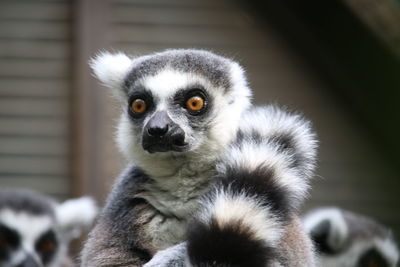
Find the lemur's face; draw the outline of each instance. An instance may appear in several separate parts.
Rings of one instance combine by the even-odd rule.
[[[212,150],[229,141],[236,132],[241,112],[248,107],[250,92],[247,87],[243,72],[239,65],[230,60],[205,51],[191,50],[173,50],[142,57],[131,59],[122,54],[117,55],[103,54],[93,61],[92,65],[96,74],[103,83],[116,91],[124,108],[121,121],[118,130],[118,141],[120,148],[127,156],[140,154],[140,150],[149,154],[163,154],[191,152],[195,152],[199,149]]]
[[[131,123],[133,133],[144,150],[150,153],[174,151],[177,152],[184,152],[193,150],[200,146],[208,138],[211,122],[216,122],[218,114],[223,109],[229,109],[228,96],[222,88],[218,88],[206,78],[168,68],[161,71],[154,75],[143,78],[129,87],[128,96],[126,104],[127,108],[127,115]],[[218,103],[216,107],[215,102]]]
[[[17,266],[52,266],[56,259],[62,246],[59,241],[59,237],[55,228],[54,217],[43,215],[33,215],[22,212],[16,212],[9,209],[4,209],[0,211],[0,266],[10,267]]]
[[[90,225],[97,213],[97,209],[92,199],[86,197],[68,200],[62,203],[57,203],[52,199],[39,193],[33,191],[20,189],[0,189],[0,267],[57,267],[64,266],[69,262],[67,245],[72,239],[78,237],[81,229]]]

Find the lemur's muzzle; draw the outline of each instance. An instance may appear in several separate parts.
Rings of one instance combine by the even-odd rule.
[[[142,141],[142,145],[145,150],[151,153],[159,152],[176,151],[181,152],[186,150],[187,144],[185,141],[185,133],[176,123],[171,120],[166,111],[157,111],[153,116],[148,122],[144,128]]]
[[[28,255],[24,260],[23,262],[17,265],[17,267],[39,267],[39,265],[33,257],[34,256]]]

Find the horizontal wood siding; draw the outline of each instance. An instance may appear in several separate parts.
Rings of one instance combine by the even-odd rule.
[[[54,196],[61,199],[70,195],[69,144],[69,120],[71,37],[70,1],[47,1],[22,0],[18,1],[0,1],[0,187],[22,187],[31,188]]]

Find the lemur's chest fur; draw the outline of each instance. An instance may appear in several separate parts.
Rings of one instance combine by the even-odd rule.
[[[169,247],[185,240],[186,227],[188,222],[199,208],[199,198],[207,192],[209,188],[210,182],[215,175],[215,168],[214,164],[197,162],[197,164],[186,164],[180,168],[173,176],[168,177],[156,178],[153,183],[146,184],[143,191],[136,196],[146,200],[149,204],[148,209],[143,212],[144,216],[149,216],[146,223],[141,227],[148,239],[153,249],[160,250]]]

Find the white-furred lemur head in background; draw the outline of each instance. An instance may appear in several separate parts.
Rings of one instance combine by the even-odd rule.
[[[97,208],[94,202],[91,198],[85,197],[68,200],[60,204],[55,201],[51,198],[37,192],[21,189],[0,189],[0,267],[65,267],[74,266],[68,256],[68,245],[71,240],[78,237],[83,229],[88,227],[92,224],[97,212]]]
[[[393,235],[390,229],[383,225],[368,217],[345,210],[334,207],[326,207],[313,210],[305,215],[303,219],[304,226],[314,242],[317,252],[319,253],[320,265],[326,267],[334,267],[338,266],[345,267],[396,267],[399,262],[399,251]]]
[[[96,75],[106,87],[111,87],[117,97],[121,102],[123,109],[119,127],[117,140],[119,147],[128,159],[133,160],[139,164],[144,159],[157,153],[156,157],[191,155],[214,155],[222,147],[231,141],[236,134],[241,113],[250,105],[250,93],[242,69],[237,63],[206,51],[181,49],[167,51],[137,58],[131,58],[121,53],[116,54],[102,53],[92,60],[91,65]]]

